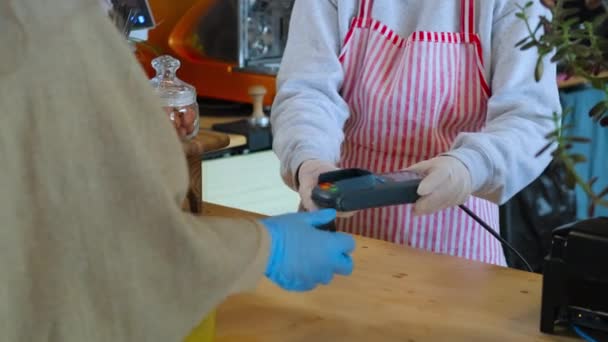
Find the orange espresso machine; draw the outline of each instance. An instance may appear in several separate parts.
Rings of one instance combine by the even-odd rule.
[[[263,101],[264,106],[270,106],[276,93],[275,80],[282,54],[286,43],[290,16],[294,0],[148,0],[157,25],[149,33],[148,43],[179,59],[182,64],[177,76],[195,87],[200,98],[213,99],[242,103],[251,103],[250,89],[262,86],[266,91]],[[149,59],[140,54],[139,59],[149,73],[153,73],[149,66]]]

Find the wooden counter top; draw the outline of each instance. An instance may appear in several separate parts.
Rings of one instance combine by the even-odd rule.
[[[542,280],[539,275],[406,248],[380,241],[357,237],[357,248],[354,254],[355,270],[351,277],[337,277],[331,285],[306,293],[290,293],[283,291],[264,279],[255,292],[231,297],[218,308],[217,342],[328,341],[404,341],[408,342],[437,341],[577,341],[572,337],[558,337],[540,333],[539,326]],[[205,215],[236,217],[254,214],[206,203],[202,207]]]

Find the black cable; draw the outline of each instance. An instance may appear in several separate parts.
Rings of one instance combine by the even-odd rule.
[[[473,212],[469,208],[464,205],[459,205],[460,208],[471,217],[499,241],[507,248],[518,256],[524,264],[525,264],[529,271],[534,273],[534,270],[524,257],[512,246],[505,240],[493,229]]]

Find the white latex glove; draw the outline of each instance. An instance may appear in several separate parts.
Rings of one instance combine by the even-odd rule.
[[[321,160],[307,160],[300,165],[298,176],[299,185],[298,190],[301,200],[302,207],[307,211],[315,211],[319,210],[311,198],[313,189],[317,186],[319,175],[323,173],[339,170],[339,168],[332,164]],[[337,212],[337,217],[348,217],[353,216],[356,212]]]
[[[440,156],[416,164],[406,169],[416,172],[424,177],[418,188],[418,195],[421,196],[415,204],[414,213],[417,215],[428,215],[444,209],[465,203],[472,192],[472,184],[471,175],[468,169],[461,161],[456,158],[448,156]]]

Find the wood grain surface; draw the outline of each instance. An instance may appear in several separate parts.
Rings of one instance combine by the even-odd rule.
[[[189,174],[189,190],[183,205],[184,210],[190,211],[195,214],[202,214],[202,165],[201,165],[203,154],[224,149],[230,145],[230,137],[225,134],[204,129],[201,129],[195,138],[182,144],[185,154],[187,158]]]
[[[184,153],[189,157],[197,157],[200,159],[204,153],[220,150],[226,148],[230,145],[230,137],[226,134],[205,129],[200,129],[199,134],[192,140],[183,143]]]
[[[432,341],[577,341],[573,337],[545,335],[539,331],[542,279],[539,275],[422,251],[356,236],[357,248],[354,254],[355,270],[351,277],[336,277],[332,284],[307,293],[288,293],[263,279],[254,293],[232,296],[218,308],[216,342],[326,341],[402,341],[409,342]],[[204,215],[232,217],[262,216],[212,204],[204,203]]]
[[[213,125],[218,124],[232,122],[241,120],[245,117],[241,116],[201,116],[200,121],[201,128],[208,130],[212,128]],[[230,140],[229,144],[227,148],[232,148],[239,147],[243,146],[247,144],[247,139],[244,135],[236,134],[226,134]]]

